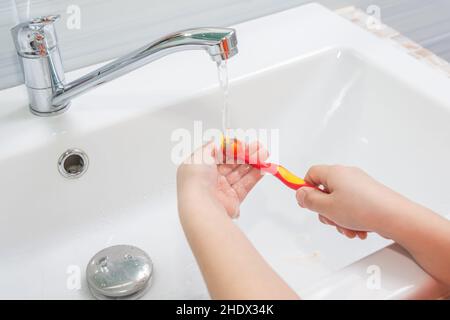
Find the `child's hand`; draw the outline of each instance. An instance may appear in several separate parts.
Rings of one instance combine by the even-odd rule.
[[[230,217],[235,218],[239,216],[239,208],[241,203],[249,192],[262,177],[260,171],[246,164],[225,164],[217,163],[217,150],[214,143],[210,143],[195,151],[178,169],[177,175],[178,197],[183,202],[183,206],[198,206],[208,197],[215,201],[224,208]],[[267,151],[261,148],[256,143],[251,145],[247,146],[251,154],[256,152],[261,160],[265,160],[268,156]]]
[[[251,299],[298,299],[298,295],[280,278],[257,251],[241,230],[230,218],[239,215],[239,206],[248,193],[262,177],[259,171],[247,165],[220,164],[215,147],[212,143],[199,149],[183,164],[178,168],[178,207],[181,225],[207,285],[210,294],[213,299],[227,300],[232,299],[242,300]],[[267,157],[266,152],[254,145],[256,154],[261,154],[261,160]],[[249,145],[249,155],[253,148]]]
[[[299,205],[303,207],[319,213],[319,218],[322,223],[335,226],[339,232],[350,238],[354,238],[357,236],[362,239],[366,239],[368,231],[374,231],[383,234],[383,230],[380,227],[380,222],[385,218],[386,212],[390,212],[389,208],[397,206],[404,200],[401,196],[374,180],[364,172],[357,168],[338,166],[313,166],[308,172],[305,178],[306,181],[317,186],[322,185],[325,189],[325,193],[311,188],[301,188],[296,194]]]

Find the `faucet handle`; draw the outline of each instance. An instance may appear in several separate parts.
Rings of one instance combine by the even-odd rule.
[[[25,57],[47,56],[51,50],[57,46],[57,39],[54,24],[60,17],[59,15],[49,15],[47,16],[39,17],[26,22],[21,23],[12,28],[11,30],[16,48],[17,51],[20,56]]]
[[[55,26],[55,22],[59,19],[59,15],[50,15],[33,19],[27,22],[20,23],[11,29],[12,35],[21,66],[23,70],[25,84],[28,92],[31,112],[41,115],[46,115],[55,114],[63,111],[68,105],[68,103],[53,105],[49,106],[50,100],[53,94],[63,89],[65,84],[65,76],[61,58],[59,51]]]

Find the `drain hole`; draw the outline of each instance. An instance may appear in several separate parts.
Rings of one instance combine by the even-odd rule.
[[[77,155],[70,155],[64,162],[64,170],[70,174],[78,174],[82,171],[84,166],[84,162],[81,156]]]
[[[83,151],[76,149],[70,149],[65,152],[60,158],[58,162],[59,171],[64,177],[69,178],[77,178],[81,176],[87,169],[88,164],[88,160],[87,156]]]

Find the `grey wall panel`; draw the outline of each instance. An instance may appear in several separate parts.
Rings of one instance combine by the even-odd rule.
[[[22,79],[10,36],[9,29],[17,23],[30,18],[51,13],[60,13],[63,17],[57,26],[66,70],[70,70],[116,57],[161,35],[179,29],[204,25],[219,26],[226,26],[267,14],[303,4],[311,1],[301,0],[149,0],[0,0],[0,88],[5,88],[21,83]],[[365,10],[370,4],[380,6],[382,20],[416,41],[429,48],[450,61],[450,0],[381,0],[377,1],[361,0],[324,0],[317,1],[333,9],[348,5],[355,5]],[[73,28],[73,13],[72,8],[80,8],[80,29]]]

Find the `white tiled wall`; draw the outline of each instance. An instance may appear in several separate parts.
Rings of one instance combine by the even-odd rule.
[[[0,0],[0,89],[18,84],[22,81],[9,30],[13,26],[18,22],[41,15],[59,13],[63,17],[57,26],[65,67],[69,70],[113,58],[166,33],[187,27],[204,26],[226,26],[312,1],[304,0]],[[380,6],[382,20],[450,61],[450,0],[426,0],[322,0],[317,1],[333,9],[348,5],[355,5],[364,9],[371,5]],[[80,29],[71,29],[66,26],[75,11],[67,12],[74,8],[80,8]]]

